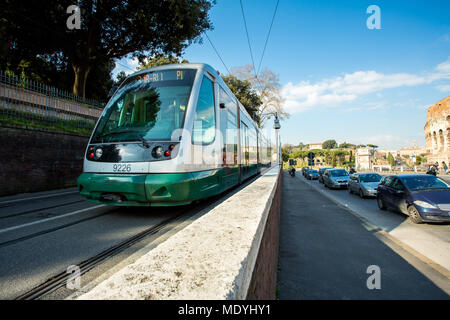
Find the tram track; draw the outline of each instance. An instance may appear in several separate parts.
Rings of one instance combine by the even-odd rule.
[[[104,251],[89,259],[82,262],[77,265],[80,269],[80,276],[92,269],[107,259],[130,247],[131,246],[146,237],[155,234],[171,223],[177,220],[189,210],[181,210],[181,212],[174,216],[146,229],[135,235]],[[25,293],[15,298],[15,300],[33,300],[64,286],[71,275],[66,272],[61,272],[40,285]]]
[[[81,219],[55,227],[37,232],[24,236],[14,239],[3,242],[0,242],[0,248],[17,243],[23,241],[27,240],[46,234],[60,230],[65,228],[70,227],[83,222],[98,218],[105,215],[110,214],[118,210],[116,209],[93,216]]]
[[[7,215],[5,216],[0,216],[0,219],[4,219],[8,218],[15,217],[27,214],[43,211],[45,210],[57,208],[73,204],[77,203],[86,202],[83,198],[82,200],[79,200],[51,206],[49,206],[42,208],[29,210]],[[4,206],[7,207],[8,207],[8,205]]]
[[[8,200],[0,201],[0,208],[5,207],[12,203],[24,202],[25,201],[40,199],[56,197],[58,196],[72,194],[78,194],[78,191],[67,191],[69,192],[64,192],[47,194],[43,195],[30,197],[28,198],[24,198],[12,199]]]

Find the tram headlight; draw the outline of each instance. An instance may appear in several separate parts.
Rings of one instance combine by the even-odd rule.
[[[155,158],[159,158],[163,156],[164,152],[163,148],[160,146],[155,147],[152,151],[152,153]]]

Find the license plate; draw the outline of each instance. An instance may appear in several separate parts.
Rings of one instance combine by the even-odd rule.
[[[132,170],[131,164],[115,164],[112,166],[113,172],[124,173],[131,172]]]

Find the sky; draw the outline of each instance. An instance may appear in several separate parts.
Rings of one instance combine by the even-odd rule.
[[[425,145],[424,129],[427,108],[450,94],[450,1],[389,0],[385,1],[343,0],[280,0],[261,66],[279,75],[282,95],[285,100],[284,109],[290,113],[289,118],[281,122],[281,142],[297,145],[334,139],[339,143],[376,144],[381,149],[397,149],[412,145],[415,139],[419,146]],[[195,43],[186,49],[183,57],[192,62],[208,63],[223,74],[228,74],[227,69],[253,63],[251,57],[239,0],[219,0],[209,13],[214,29],[206,32],[225,64],[220,59],[204,35],[202,43]],[[277,0],[242,0],[255,65],[259,65]],[[116,65],[115,74],[123,70],[128,73],[136,68],[137,61],[124,57]],[[369,29],[366,21],[373,22],[373,11],[367,12],[367,8],[373,4],[379,7],[380,29]]]

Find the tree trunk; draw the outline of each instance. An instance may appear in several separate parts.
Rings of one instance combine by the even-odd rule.
[[[81,97],[85,98],[85,91],[87,78],[90,70],[90,67],[86,65],[73,65],[74,75],[74,77],[73,94],[78,96]]]

